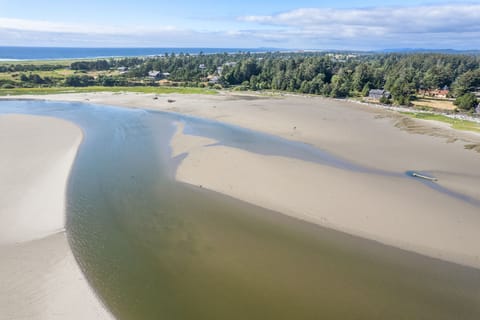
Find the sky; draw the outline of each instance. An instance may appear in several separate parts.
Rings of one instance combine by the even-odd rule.
[[[350,0],[346,1],[318,0],[272,0],[204,1],[176,0],[88,0],[76,1],[54,0],[0,0],[0,46],[116,47],[187,47],[317,49],[371,50],[403,48],[448,49],[480,49],[480,0],[472,1],[373,0],[368,1]]]

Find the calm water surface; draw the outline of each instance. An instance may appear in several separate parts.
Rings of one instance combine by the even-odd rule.
[[[48,115],[73,121],[83,128],[85,136],[70,176],[68,191],[68,219],[67,232],[75,257],[98,295],[118,319],[480,319],[480,271],[424,257],[316,226],[221,195],[174,181],[175,159],[170,158],[169,141],[175,131],[174,120],[186,123],[186,133],[212,137],[226,145],[259,153],[284,155],[322,163],[349,170],[358,170],[375,174],[390,174],[359,167],[308,146],[209,121],[175,115],[74,103],[13,101],[0,103],[0,113],[22,113]]]

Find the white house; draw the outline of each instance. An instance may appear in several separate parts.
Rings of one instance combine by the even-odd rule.
[[[161,78],[161,72],[159,71],[150,71],[148,74],[148,78],[153,79],[151,80],[156,80],[160,78]]]

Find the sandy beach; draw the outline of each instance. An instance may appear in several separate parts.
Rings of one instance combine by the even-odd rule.
[[[72,254],[64,231],[65,225],[65,193],[68,176],[82,138],[82,131],[73,124],[61,120],[44,117],[20,115],[0,115],[0,257],[0,319],[107,319],[111,318],[88,285]]]
[[[368,174],[342,170],[327,166],[289,158],[260,155],[220,145],[212,146],[213,140],[182,134],[182,123],[172,142],[173,156],[187,154],[176,172],[176,178],[180,181],[212,190],[301,219],[393,246],[464,265],[480,268],[480,217],[477,206],[434,190],[413,179]],[[312,145],[350,162],[370,168],[401,174],[409,170],[426,171],[438,178],[438,185],[480,201],[480,176],[478,169],[480,157],[480,134],[457,131],[435,122],[417,120],[383,109],[317,97],[240,95],[225,93],[214,96],[174,95],[152,95],[132,94],[92,93],[49,96],[26,96],[22,98],[74,101],[176,112],[225,122]],[[168,99],[176,101],[169,104]]]

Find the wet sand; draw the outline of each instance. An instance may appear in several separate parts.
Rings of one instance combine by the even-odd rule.
[[[210,145],[216,141],[184,134],[180,130],[172,142],[173,155],[185,155],[175,175],[178,180],[225,194],[295,217],[397,247],[445,260],[480,268],[480,218],[478,206],[433,190],[417,181],[399,177],[390,177],[345,171],[322,165],[288,158],[259,155],[220,145]],[[226,94],[215,96],[173,95],[160,95],[154,100],[154,95],[93,93],[29,97],[30,98],[75,101],[175,112],[212,119],[272,134],[313,145],[346,160],[366,167],[400,174],[409,170],[427,171],[439,179],[438,185],[466,195],[476,201],[480,201],[480,176],[477,172],[480,154],[474,150],[480,143],[480,135],[456,131],[436,123],[412,119],[393,112],[346,102],[314,97],[269,97]],[[169,104],[168,98],[176,101]]]
[[[71,252],[65,233],[65,191],[69,173],[82,137],[81,129],[72,124],[61,120],[44,117],[20,115],[0,115],[0,122],[0,280],[0,319],[107,319],[111,318],[88,285]]]

